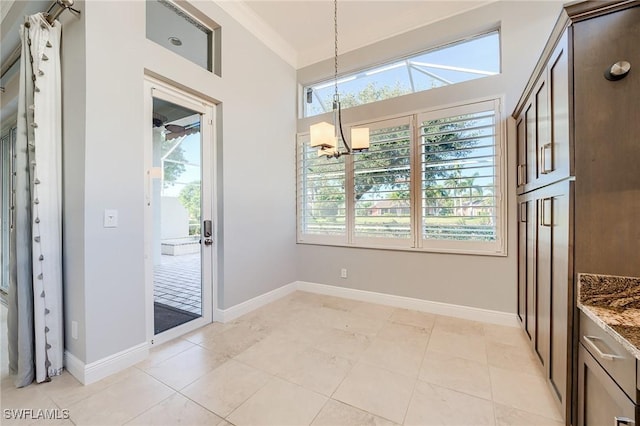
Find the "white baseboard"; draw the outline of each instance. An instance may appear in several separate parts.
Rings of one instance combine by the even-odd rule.
[[[65,367],[75,378],[85,385],[91,384],[134,365],[144,360],[149,355],[149,344],[145,342],[94,362],[86,364],[67,351],[65,351]]]
[[[517,316],[513,314],[497,311],[418,299],[407,297],[361,290],[314,283],[299,281],[295,283],[298,290],[314,293],[339,297],[407,309],[477,321],[507,326],[518,327]]]
[[[72,354],[65,350],[64,355],[64,366],[67,371],[81,383],[85,384],[85,364]]]
[[[259,308],[288,295],[297,290],[297,282],[293,282],[248,300],[239,304],[226,309],[217,309],[214,315],[217,321],[223,322],[228,322]]]

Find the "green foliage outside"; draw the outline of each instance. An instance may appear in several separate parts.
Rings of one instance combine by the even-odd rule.
[[[188,213],[189,219],[189,235],[200,235],[200,221],[201,199],[201,185],[199,181],[196,181],[188,184],[181,190],[178,197],[180,202],[184,206]]]

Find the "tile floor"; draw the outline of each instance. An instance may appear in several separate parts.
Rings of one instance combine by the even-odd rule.
[[[493,325],[302,292],[296,292],[228,324],[215,323],[153,349],[148,360],[97,383],[83,386],[67,373],[48,383],[15,390],[6,374],[6,352],[2,353],[2,408],[57,408],[69,410],[70,419],[53,423],[63,425],[329,425],[562,425],[548,387],[520,329]],[[3,419],[3,425],[17,422]]]

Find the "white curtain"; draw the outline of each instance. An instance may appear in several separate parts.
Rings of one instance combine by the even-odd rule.
[[[20,62],[20,79],[13,201],[14,226],[10,235],[10,274],[8,328],[9,363],[11,373],[16,374],[15,383],[18,387],[26,386],[35,380],[39,383],[61,374],[63,365],[63,328],[61,252],[61,81],[60,68],[60,25],[57,21],[52,25],[48,24],[42,13],[25,17],[25,23],[21,26],[22,52]]]

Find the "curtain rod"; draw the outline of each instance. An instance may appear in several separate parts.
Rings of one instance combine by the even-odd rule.
[[[50,25],[59,17],[61,13],[68,9],[79,14],[80,12],[72,7],[74,3],[74,0],[55,0],[50,6],[45,14],[45,18]],[[7,59],[0,69],[0,78],[2,78],[6,73],[20,58],[22,49],[20,43],[11,53],[7,58]]]

